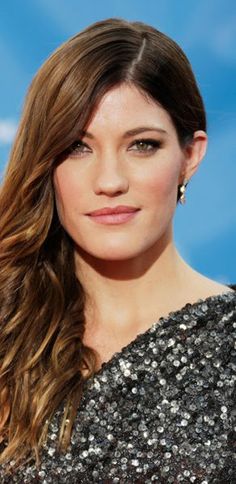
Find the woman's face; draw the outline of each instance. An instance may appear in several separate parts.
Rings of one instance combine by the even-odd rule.
[[[106,260],[123,260],[139,256],[152,248],[156,249],[161,240],[170,230],[172,219],[176,208],[177,186],[183,181],[184,167],[187,156],[180,147],[175,128],[168,113],[152,101],[144,97],[136,87],[122,83],[105,94],[84,133],[78,135],[78,143],[71,148],[70,152],[55,169],[53,178],[58,215],[61,223],[79,248],[94,257]],[[121,205],[133,207],[138,210],[131,215],[100,218],[93,217],[88,213],[106,207],[114,208]]]

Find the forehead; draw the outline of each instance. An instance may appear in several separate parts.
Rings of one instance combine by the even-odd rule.
[[[173,130],[175,131],[173,124],[168,112],[161,106],[145,93],[132,84],[124,83],[114,87],[105,93],[93,113],[88,126],[90,129],[99,127],[101,128],[111,124],[118,128],[123,126],[124,124],[131,129],[136,125],[143,125],[147,122],[156,122],[164,129]]]

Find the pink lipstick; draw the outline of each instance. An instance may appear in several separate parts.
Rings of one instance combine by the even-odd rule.
[[[103,224],[120,224],[125,222],[135,217],[137,213],[140,209],[135,207],[129,206],[120,205],[115,207],[106,207],[91,212],[87,214],[92,220],[98,223]]]

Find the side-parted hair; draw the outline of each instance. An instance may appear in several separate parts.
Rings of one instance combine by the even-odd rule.
[[[73,241],[60,224],[56,209],[52,179],[53,171],[61,156],[76,141],[79,131],[85,128],[101,98],[110,88],[125,82],[135,86],[146,96],[161,105],[170,115],[177,132],[179,142],[182,147],[191,140],[194,132],[200,129],[206,131],[206,118],[202,99],[189,62],[180,47],[166,35],[141,22],[131,22],[118,18],[110,18],[93,24],[70,39],[58,48],[41,67],[32,82],[27,94],[21,120],[6,171],[0,194],[0,438],[1,442],[0,465],[13,460],[16,466],[30,457],[40,464],[40,450],[47,437],[48,424],[59,406],[63,404],[64,414],[58,439],[58,449],[63,452],[68,446],[77,409],[82,395],[84,382],[95,375],[96,367],[96,352],[82,343],[85,326],[84,313],[86,294],[75,272]]]

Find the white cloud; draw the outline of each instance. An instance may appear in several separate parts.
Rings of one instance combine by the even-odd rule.
[[[16,121],[12,120],[8,120],[0,119],[0,145],[6,145],[11,144],[15,136],[17,128],[17,124]]]

